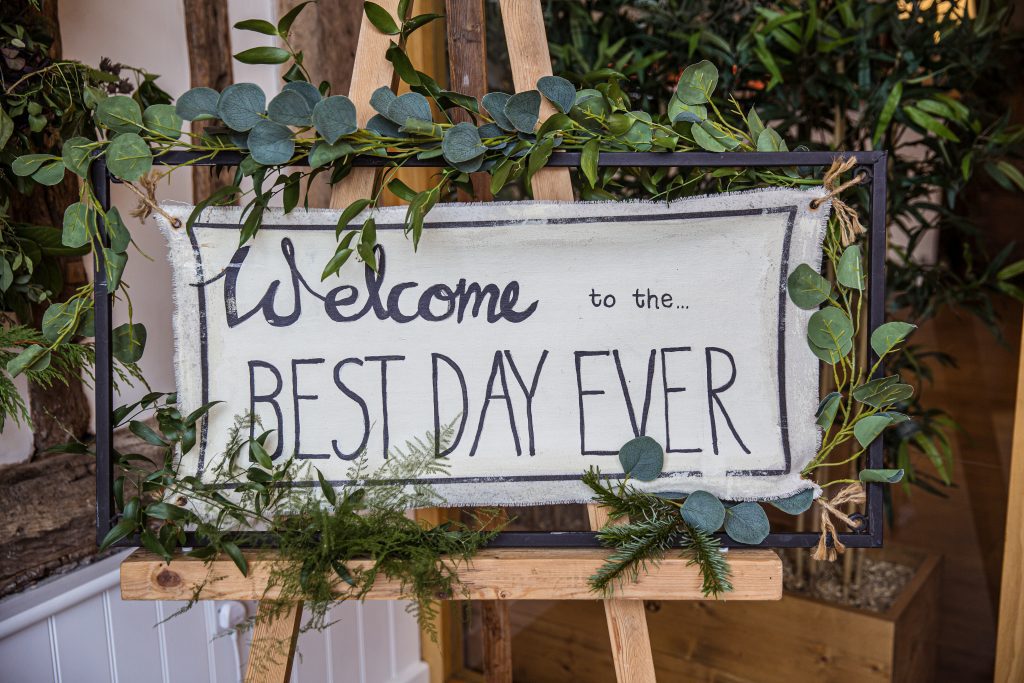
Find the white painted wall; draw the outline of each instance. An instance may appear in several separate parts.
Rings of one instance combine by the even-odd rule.
[[[110,681],[129,683],[150,681],[232,683],[239,678],[231,639],[217,637],[216,603],[208,602],[162,625],[156,624],[181,606],[177,603],[122,602],[117,591],[117,558],[85,568],[0,603],[0,681],[13,683]],[[183,9],[181,0],[77,0],[60,4],[65,56],[96,65],[103,56],[160,74],[160,86],[176,97],[189,88]],[[426,682],[427,666],[420,660],[418,628],[402,602],[375,602],[339,605],[335,610],[340,621],[324,632],[301,635],[293,681],[351,683]],[[148,344],[141,366],[154,390],[172,390],[174,385],[171,322],[170,276],[163,240],[152,223],[143,224],[127,215],[135,203],[132,193],[115,185],[112,195],[144,255],[132,252],[124,278],[131,286],[133,319],[147,326]],[[234,63],[235,82],[256,82],[272,97],[280,84],[275,68]],[[247,18],[275,19],[274,0],[230,0],[228,13],[231,23]],[[191,202],[191,173],[180,172],[158,190],[160,198]],[[272,41],[267,36],[232,30],[232,43],[236,51]],[[141,387],[122,387],[116,402],[131,402],[148,390]],[[123,303],[116,310],[115,325],[127,320],[127,307]],[[13,445],[14,432],[4,431],[4,449]]]
[[[118,590],[118,565],[124,555],[117,555],[0,602],[0,681],[22,683],[237,683],[244,669],[248,643],[235,641],[218,626],[218,609],[226,603],[208,601],[195,606],[190,611],[160,623],[184,605],[177,602],[122,602]],[[403,645],[419,640],[416,626],[398,602],[341,603],[333,609],[334,624],[324,631],[301,634],[291,683],[427,683],[428,666],[420,660],[418,652]]]

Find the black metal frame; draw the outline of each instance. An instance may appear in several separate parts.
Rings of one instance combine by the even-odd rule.
[[[112,447],[113,433],[112,294],[108,292],[103,251],[95,249],[95,358],[97,542],[102,540],[115,523],[116,518],[112,493],[113,476]],[[598,165],[605,167],[678,167],[685,168],[758,167],[829,167],[837,156],[832,152],[680,153],[630,153],[601,153]],[[886,153],[882,151],[842,153],[857,160],[856,167],[869,184],[870,212],[868,228],[869,252],[868,323],[871,330],[884,322],[886,231]],[[593,547],[599,545],[594,531],[502,532],[490,543],[490,547]],[[866,510],[860,530],[839,533],[840,541],[848,547],[881,547],[883,535],[883,504],[882,483],[868,483]],[[223,152],[211,157],[204,153],[171,151],[154,158],[157,165],[177,165],[187,162],[203,166],[237,166],[244,157],[239,152]],[[110,207],[110,186],[112,179],[102,157],[91,164],[90,176],[97,199],[105,211]],[[818,544],[818,533],[771,533],[758,547],[810,547]],[[560,152],[552,155],[548,163],[551,167],[579,167],[581,154],[576,152]],[[867,464],[872,468],[883,468],[883,447],[880,438],[868,448]],[[386,158],[364,156],[354,159],[353,166],[386,167],[394,164]],[[405,166],[436,167],[444,165],[437,160],[413,160],[404,161]],[[104,245],[110,244],[101,215],[97,220],[99,236]],[[718,536],[724,547],[749,547],[734,541],[722,532]],[[128,538],[116,545],[139,546],[138,538]]]

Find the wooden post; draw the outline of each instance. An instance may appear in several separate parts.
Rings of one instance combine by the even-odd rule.
[[[247,667],[245,683],[283,683],[290,679],[303,608],[302,602],[285,605],[277,605],[271,602],[262,601],[259,605]]]
[[[450,79],[450,89],[473,97],[480,101],[487,92],[487,73],[486,28],[484,0],[446,0],[446,21]],[[487,201],[491,199],[489,175],[483,173],[471,174],[474,197],[477,201]],[[454,109],[451,113],[453,122],[472,122],[469,113],[461,109]],[[471,198],[460,190],[459,201],[466,201]]]
[[[227,0],[184,0],[185,23],[191,87],[210,87],[220,92],[233,82],[232,53],[228,15]],[[214,167],[194,167],[193,172],[193,195],[196,200],[208,197],[219,188],[230,184],[233,173],[232,169],[218,170]],[[207,126],[209,122],[194,122],[193,133],[198,134]]]
[[[1011,465],[998,624],[995,677],[996,683],[1010,683],[1024,679],[1024,585],[1024,497],[1024,339],[1022,339],[1022,353],[1019,368],[1011,458]]]

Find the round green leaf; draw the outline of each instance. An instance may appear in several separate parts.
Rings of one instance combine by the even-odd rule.
[[[113,175],[123,180],[131,182],[138,180],[151,169],[153,161],[152,153],[149,147],[141,137],[134,133],[122,133],[115,138],[108,147],[106,155],[108,168]]]
[[[44,162],[51,161],[59,158],[49,154],[28,154],[17,157],[12,164],[12,170],[16,176],[23,177],[30,176],[40,169]]]
[[[901,383],[898,375],[875,379],[865,383],[853,389],[852,396],[857,400],[867,405],[878,408],[884,407],[909,398],[913,395],[913,389],[911,385]]]
[[[886,415],[872,415],[861,419],[856,422],[854,426],[854,435],[862,447],[866,447],[876,439],[892,422],[892,418]]]
[[[815,414],[817,424],[825,430],[829,429],[833,423],[839,407],[842,396],[840,392],[831,392],[820,402]]]
[[[718,153],[725,152],[727,148],[705,129],[701,123],[694,123],[691,127],[691,134],[694,140],[699,146],[705,150]]]
[[[329,145],[334,145],[340,137],[353,133],[358,129],[355,106],[346,96],[331,96],[317,103],[312,109],[312,122],[318,132]]]
[[[652,438],[647,436],[643,436],[632,439],[619,450],[618,457],[625,474],[641,481],[652,481],[660,475],[663,467],[664,453],[662,446]]]
[[[167,104],[152,104],[143,113],[143,125],[148,129],[162,136],[176,141],[180,136],[183,123],[182,117],[177,114],[174,106]]]
[[[370,103],[374,110],[381,114],[386,116],[388,109],[397,97],[387,86],[381,86],[371,94]]]
[[[651,117],[649,113],[636,111],[630,113],[633,121],[623,138],[632,148],[638,151],[649,151],[651,146],[652,137]]]
[[[726,514],[725,525],[725,530],[729,537],[738,542],[751,545],[759,544],[766,538],[770,531],[770,525],[766,514],[761,506],[755,502],[742,502],[728,509]]]
[[[294,153],[295,145],[290,129],[277,123],[266,120],[260,120],[251,130],[248,140],[249,149],[253,160],[264,165],[278,165],[288,162]]]
[[[533,133],[539,119],[539,112],[541,100],[541,95],[536,89],[515,94],[510,97],[504,109],[505,116],[515,129],[524,133]]]
[[[203,87],[197,87],[189,90],[179,97],[175,106],[175,111],[183,120],[198,121],[217,118],[220,95],[213,88]]]
[[[561,112],[565,113],[569,112],[575,103],[576,95],[576,90],[572,83],[565,79],[557,76],[544,76],[539,79],[537,83],[537,89]]]
[[[117,95],[100,100],[97,106],[95,118],[98,125],[118,133],[134,133],[138,132],[143,123],[142,114],[138,103],[130,97],[122,95]]]
[[[92,141],[80,136],[71,138],[64,143],[62,147],[62,156],[65,166],[74,173],[84,178],[86,177],[91,160]]]
[[[897,483],[902,480],[904,473],[904,469],[866,469],[859,472],[859,479],[863,482]]]
[[[511,96],[503,92],[492,92],[484,95],[480,102],[494,121],[499,127],[507,131],[512,131],[516,129],[505,114],[505,108]]]
[[[705,106],[701,105],[689,105],[683,102],[677,97],[673,96],[669,101],[668,110],[668,116],[673,123],[678,122],[684,122],[699,123],[707,119],[707,110]]]
[[[272,121],[285,125],[304,126],[310,125],[310,119],[312,108],[303,96],[293,90],[283,90],[270,101],[267,108],[267,114]]]
[[[683,519],[690,525],[709,534],[716,532],[725,521],[726,511],[720,500],[709,492],[698,490],[687,496],[680,510]]]
[[[145,348],[147,333],[143,324],[139,323],[131,324],[125,323],[113,329],[111,338],[112,344],[112,352],[115,358],[123,363],[134,363],[141,359]]]
[[[442,141],[442,147],[444,158],[451,163],[455,164],[469,161],[485,153],[487,148],[483,146],[476,126],[467,122],[462,122],[447,130]]]
[[[797,307],[807,310],[816,308],[831,295],[832,287],[828,281],[807,264],[800,264],[789,276],[787,280],[787,288],[790,298]]]
[[[312,147],[309,157],[309,161],[310,167],[314,169],[327,164],[341,157],[355,153],[354,147],[346,143],[329,144],[319,141]]]
[[[387,118],[399,126],[404,125],[407,119],[411,118],[423,121],[432,121],[432,116],[428,100],[423,95],[413,92],[408,92],[397,97],[389,104],[386,114]]]
[[[89,207],[81,202],[74,202],[66,208],[63,218],[62,242],[65,246],[74,248],[81,247],[89,243],[90,237],[90,224],[93,219]]]
[[[844,357],[852,348],[853,326],[848,316],[840,309],[833,307],[829,307],[814,313],[809,320],[807,335],[809,340],[813,345],[831,352],[837,352]]]
[[[366,129],[376,133],[381,136],[386,137],[391,137],[396,138],[403,137],[398,127],[394,123],[384,116],[379,114],[370,118],[365,125]]]
[[[284,85],[281,91],[290,91],[295,92],[304,98],[308,104],[311,110],[322,100],[322,95],[316,86],[306,81],[294,81]]]
[[[784,512],[791,515],[797,515],[802,513],[809,509],[813,502],[814,498],[814,489],[807,488],[791,496],[785,498],[768,501],[771,505]]]
[[[863,271],[860,247],[857,245],[851,245],[845,249],[840,257],[836,270],[836,277],[838,282],[843,285],[852,289],[863,290],[865,283],[865,276]]]
[[[130,234],[121,216],[117,207],[113,207],[107,212],[105,224],[110,243],[110,248],[116,253],[121,253],[125,252],[130,244],[131,240]]]
[[[575,109],[583,115],[584,122],[591,116],[600,119],[604,118],[609,112],[609,106],[603,93],[595,89],[582,89],[576,95]]]
[[[33,345],[24,349],[16,356],[8,361],[6,368],[7,372],[11,377],[15,377],[26,371],[41,372],[49,367],[51,359],[51,355],[45,346],[39,345]]]
[[[32,180],[42,185],[49,186],[53,186],[59,184],[63,180],[65,173],[65,165],[62,160],[58,159],[57,161],[51,162],[44,165],[31,175]]]
[[[217,108],[218,115],[228,127],[236,131],[243,132],[252,129],[262,118],[266,104],[266,98],[261,88],[253,83],[238,83],[227,86],[219,98]]]
[[[683,103],[689,105],[700,105],[709,101],[718,81],[718,70],[711,62],[704,60],[696,64],[686,67],[680,77],[675,95]]]
[[[76,299],[68,302],[51,304],[46,310],[41,321],[41,330],[45,339],[51,343],[55,343],[72,323],[78,318],[82,300]],[[73,334],[74,330],[67,331]]]
[[[880,357],[885,355],[907,338],[912,331],[916,329],[916,325],[898,321],[885,323],[873,331],[870,338],[870,345],[874,352]]]
[[[756,141],[757,151],[762,152],[770,152],[789,151],[783,139],[775,130],[766,127],[758,136]]]

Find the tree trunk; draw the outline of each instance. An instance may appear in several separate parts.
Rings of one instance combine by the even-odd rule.
[[[219,92],[233,82],[232,55],[227,5],[227,0],[184,0],[185,22],[191,87],[209,87]],[[218,170],[212,167],[195,167],[193,171],[193,201],[198,202],[208,197],[219,188],[231,184],[235,170],[228,168]],[[193,122],[193,133],[199,135],[209,122]]]
[[[67,377],[67,385],[59,383],[48,389],[30,384],[29,402],[34,432],[34,447],[39,450],[83,436],[90,431],[90,412],[80,376]],[[78,178],[69,172],[62,183],[52,187],[36,186],[29,196],[15,194],[10,197],[12,221],[61,228],[65,208],[78,199]],[[63,291],[54,293],[56,300],[63,300],[87,281],[83,259],[76,257],[60,259],[64,283]],[[42,4],[42,14],[53,37],[50,55],[55,60],[62,58],[57,0],[49,0]]]

